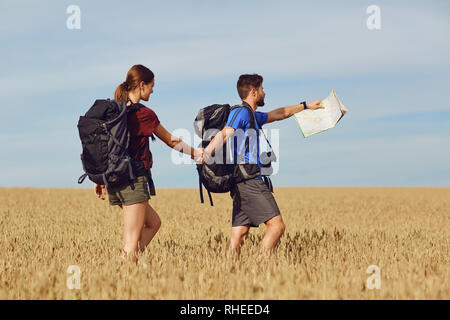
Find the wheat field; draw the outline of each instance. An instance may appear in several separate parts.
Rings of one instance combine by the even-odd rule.
[[[231,227],[231,199],[228,194],[214,195],[215,207],[200,203],[197,189],[159,189],[150,202],[163,220],[160,231],[141,256],[137,265],[122,262],[119,255],[122,244],[122,210],[96,198],[91,189],[66,189],[0,188],[0,299],[450,299],[449,241],[450,231],[450,188],[276,188],[274,194],[287,227],[279,245],[268,260],[259,261],[258,246],[265,229],[264,225],[250,231],[250,235],[243,247],[240,260],[225,259],[224,251]],[[372,264],[379,268],[380,289],[369,288],[366,280],[372,275],[366,272]],[[68,288],[68,279],[74,275],[68,272],[68,266],[79,266],[80,289]]]

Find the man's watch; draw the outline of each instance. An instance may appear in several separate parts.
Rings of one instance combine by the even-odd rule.
[[[304,101],[300,103],[303,104],[305,110],[306,108],[307,110],[307,106],[306,101]]]

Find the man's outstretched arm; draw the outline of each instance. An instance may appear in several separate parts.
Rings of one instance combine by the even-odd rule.
[[[283,107],[268,112],[268,118],[265,124],[286,119],[294,114],[303,110],[304,110],[304,108],[303,104],[297,104],[299,105],[295,105]],[[307,108],[310,109],[315,109],[324,108],[324,107],[320,105],[322,101],[323,100],[315,100],[317,101],[309,102],[307,104]]]

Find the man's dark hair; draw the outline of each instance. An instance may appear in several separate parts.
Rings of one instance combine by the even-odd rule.
[[[263,77],[257,74],[244,74],[239,77],[237,84],[237,87],[238,93],[241,99],[243,99],[247,98],[247,97],[250,92],[252,88],[258,89],[261,85],[263,81]]]

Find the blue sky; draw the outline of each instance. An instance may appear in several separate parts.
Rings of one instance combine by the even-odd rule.
[[[125,80],[126,73],[132,65],[141,63],[153,70],[156,76],[155,91],[146,105],[155,110],[164,126],[171,131],[182,127],[193,133],[193,120],[199,108],[215,103],[239,103],[235,82],[241,73],[263,74],[267,105],[259,111],[267,111],[304,100],[324,99],[333,88],[349,111],[337,127],[304,140],[293,118],[267,125],[267,129],[279,128],[280,155],[279,171],[272,179],[276,186],[450,186],[450,3],[446,1],[186,1],[41,1],[38,6],[32,1],[3,0],[0,4],[0,38],[2,45],[0,52],[0,109],[0,187],[80,187],[75,181],[82,172],[79,157],[81,150],[76,124],[79,116],[85,113],[95,99],[112,97],[116,86]],[[195,165],[174,165],[171,161],[171,150],[160,141],[151,144],[154,160],[153,173],[157,187],[197,187]],[[66,8],[73,3],[81,8],[81,30],[68,30]],[[366,7],[377,4],[381,10],[381,30],[368,30]],[[90,187],[86,181],[81,187]]]

